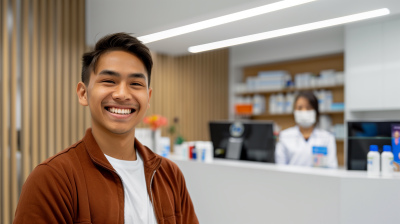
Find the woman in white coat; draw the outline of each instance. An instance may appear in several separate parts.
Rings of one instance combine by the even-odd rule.
[[[300,92],[297,96],[294,105],[294,115],[296,126],[281,131],[279,137],[279,141],[276,146],[275,155],[275,163],[280,164],[295,165],[300,166],[337,168],[336,146],[335,137],[330,133],[317,127],[318,117],[319,117],[318,100],[312,92],[309,91],[305,92]]]

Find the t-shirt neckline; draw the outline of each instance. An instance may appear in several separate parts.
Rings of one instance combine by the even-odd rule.
[[[114,168],[118,168],[128,170],[136,170],[140,168],[141,164],[143,164],[142,159],[139,153],[135,149],[137,159],[134,161],[122,160],[111,157],[105,154],[104,154],[108,160]]]

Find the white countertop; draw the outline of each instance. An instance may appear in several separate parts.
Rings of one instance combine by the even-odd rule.
[[[292,173],[313,175],[324,176],[336,177],[343,178],[352,178],[385,179],[400,179],[400,172],[394,172],[392,176],[369,176],[366,171],[357,171],[341,169],[333,169],[312,167],[294,166],[284,165],[280,165],[269,163],[246,161],[222,159],[215,158],[213,162],[209,163],[202,163],[205,164],[220,166],[236,167],[252,169],[267,170],[272,171]],[[183,160],[172,157],[170,159],[173,161],[185,162],[194,163],[201,163],[193,160]]]
[[[201,223],[214,224],[241,224],[245,223],[258,224],[270,223],[277,224],[295,223],[300,224],[350,224],[361,223],[365,224],[388,223],[397,223],[399,219],[396,215],[398,211],[397,203],[400,199],[400,173],[395,173],[393,177],[369,176],[366,171],[351,171],[340,169],[330,169],[307,167],[288,166],[257,162],[216,159],[211,163],[203,163],[195,161],[186,161],[171,158],[182,170],[197,214]]]

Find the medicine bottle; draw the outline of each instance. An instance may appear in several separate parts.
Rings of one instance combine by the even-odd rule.
[[[383,147],[383,151],[381,155],[381,165],[382,175],[385,176],[392,176],[393,174],[394,167],[393,166],[393,161],[394,157],[392,152],[391,150],[391,146],[389,145],[384,145]]]
[[[380,172],[380,156],[377,145],[370,145],[370,150],[367,155],[367,169],[368,175],[375,176],[379,176]]]

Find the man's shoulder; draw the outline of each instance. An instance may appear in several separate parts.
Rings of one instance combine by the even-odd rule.
[[[183,176],[183,175],[178,165],[174,162],[167,158],[163,157],[162,160],[160,169],[161,167],[164,171],[169,173],[169,174],[174,176],[177,177]]]
[[[59,152],[40,163],[40,165],[47,165],[54,166],[61,165],[66,164],[64,165],[70,164],[73,159],[76,158],[76,150],[83,149],[84,147],[83,141],[81,140],[80,140],[67,148]]]
[[[76,163],[78,156],[76,152],[77,149],[84,147],[82,141],[78,141],[78,142],[65,149],[50,157],[36,166],[29,176],[31,176],[27,179],[34,179],[45,180],[57,178],[60,178],[64,180],[68,179],[68,176],[72,174],[72,170],[76,169]]]
[[[178,166],[178,165],[169,159],[164,157],[162,157],[161,167],[175,170],[180,168]]]

